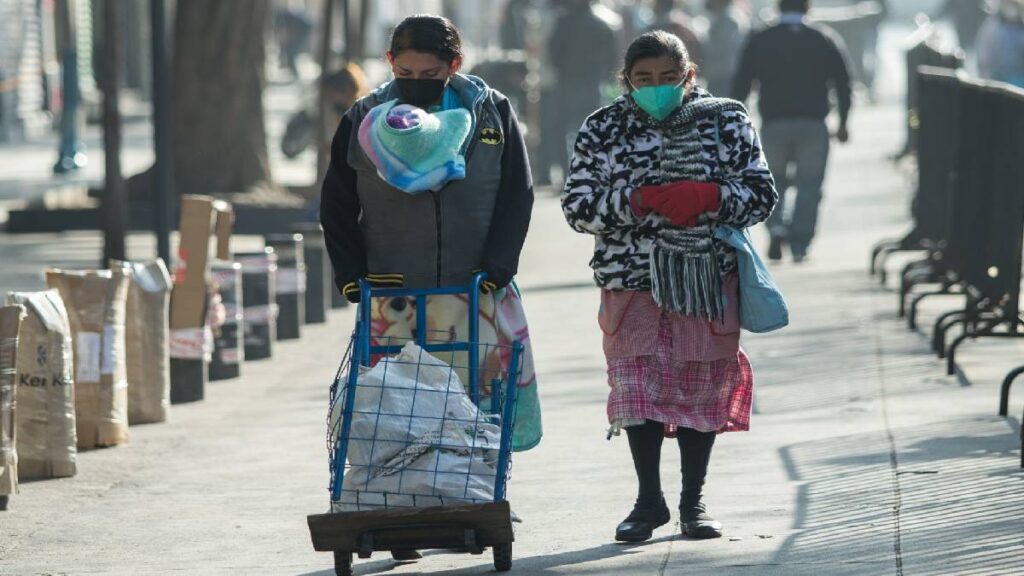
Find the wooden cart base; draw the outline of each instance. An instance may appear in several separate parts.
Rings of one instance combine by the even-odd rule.
[[[511,569],[513,533],[509,502],[502,502],[407,509],[394,509],[309,515],[307,519],[315,551],[334,551],[336,573],[340,576],[350,576],[352,572],[352,555],[357,553],[360,558],[369,558],[374,551],[395,551],[437,549],[463,550],[473,554],[482,554],[485,548],[492,548],[496,570],[502,573]]]

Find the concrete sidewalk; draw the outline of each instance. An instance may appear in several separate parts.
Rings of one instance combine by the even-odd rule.
[[[808,264],[781,264],[775,271],[792,307],[792,326],[776,334],[743,337],[758,376],[753,431],[721,436],[713,456],[706,499],[712,512],[725,523],[727,537],[714,541],[689,541],[668,525],[642,546],[612,543],[614,526],[629,512],[636,490],[626,439],[605,440],[606,383],[597,316],[598,296],[586,267],[592,241],[567,229],[554,196],[539,198],[520,277],[531,322],[547,433],[537,450],[516,455],[509,499],[525,523],[517,526],[514,571],[519,574],[713,574],[734,575],[1019,574],[1024,566],[1024,474],[1018,467],[1019,420],[996,417],[996,379],[1024,359],[1024,351],[1013,342],[979,342],[963,349],[965,379],[944,376],[943,365],[927,353],[927,341],[895,319],[895,295],[868,278],[865,265],[872,242],[905,230],[910,183],[882,158],[902,144],[901,113],[894,105],[857,114],[851,147],[836,148],[818,244]],[[327,472],[324,439],[327,390],[351,328],[351,311],[332,315],[330,324],[308,329],[302,341],[279,344],[273,361],[245,365],[242,380],[211,383],[205,403],[173,407],[171,423],[133,428],[129,446],[80,454],[78,478],[24,484],[0,519],[0,574],[333,574],[331,555],[312,552],[304,516],[327,510]],[[420,563],[397,566],[384,554],[357,563],[357,574],[484,574],[492,570],[490,558],[430,552]],[[672,506],[678,481],[678,456],[667,442],[662,476]],[[61,243],[81,245],[84,236],[65,235]],[[1017,392],[1011,414],[1019,414],[1024,394]],[[937,301],[923,320],[943,307]]]

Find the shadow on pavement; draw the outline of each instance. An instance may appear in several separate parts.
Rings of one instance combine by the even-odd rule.
[[[606,565],[589,571],[583,565],[589,562],[594,562],[639,553],[639,548],[675,540],[686,540],[678,534],[678,527],[673,534],[653,539],[640,544],[630,544],[608,543],[590,548],[578,550],[568,550],[551,554],[523,557],[513,556],[513,569],[510,573],[537,575],[560,574],[564,571],[554,569],[566,566],[574,566],[573,574],[586,574],[590,572],[606,574],[610,571]],[[357,559],[354,566],[354,574],[364,576],[387,573],[404,566],[414,566],[415,564],[398,564],[390,559],[379,560],[362,563]],[[494,573],[490,563],[490,551],[477,558],[483,560],[485,564],[450,570],[427,570],[425,573],[443,575],[464,575]],[[334,576],[334,570],[323,570],[318,572],[304,573],[298,576]],[[428,551],[423,554],[428,557],[453,553],[443,551]]]
[[[798,489],[793,531],[777,552],[773,561],[788,564],[847,559],[839,572],[868,573],[865,564],[877,564],[877,573],[888,572],[900,565],[909,573],[997,574],[1015,572],[1024,562],[1024,545],[1021,538],[1024,501],[1021,495],[1024,470],[1017,468],[1016,454],[1020,423],[996,417],[975,417],[893,430],[897,451],[891,456],[889,440],[884,431],[799,443],[779,450],[791,480],[804,483]]]

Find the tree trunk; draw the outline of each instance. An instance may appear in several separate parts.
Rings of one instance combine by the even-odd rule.
[[[270,0],[178,0],[174,32],[173,88],[173,153],[176,190],[183,194],[237,193],[273,187],[267,147],[262,96],[265,85],[265,36],[271,9]]]

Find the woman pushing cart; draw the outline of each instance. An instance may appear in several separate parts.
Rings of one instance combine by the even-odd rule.
[[[524,139],[509,101],[478,78],[461,74],[462,55],[460,34],[449,20],[435,16],[411,16],[395,27],[387,57],[395,77],[355,104],[344,117],[333,140],[331,160],[322,191],[321,218],[338,288],[352,302],[362,302],[362,335],[368,342],[372,358],[362,358],[358,364],[372,363],[395,352],[385,347],[399,340],[437,341],[468,344],[440,357],[455,369],[460,383],[469,385],[481,374],[515,374],[515,420],[510,439],[512,450],[529,450],[539,443],[542,433],[539,402],[526,319],[519,291],[513,281],[531,216],[533,192]],[[486,378],[473,393],[478,397],[493,394],[491,378]],[[414,551],[392,550],[397,560],[419,557]]]

